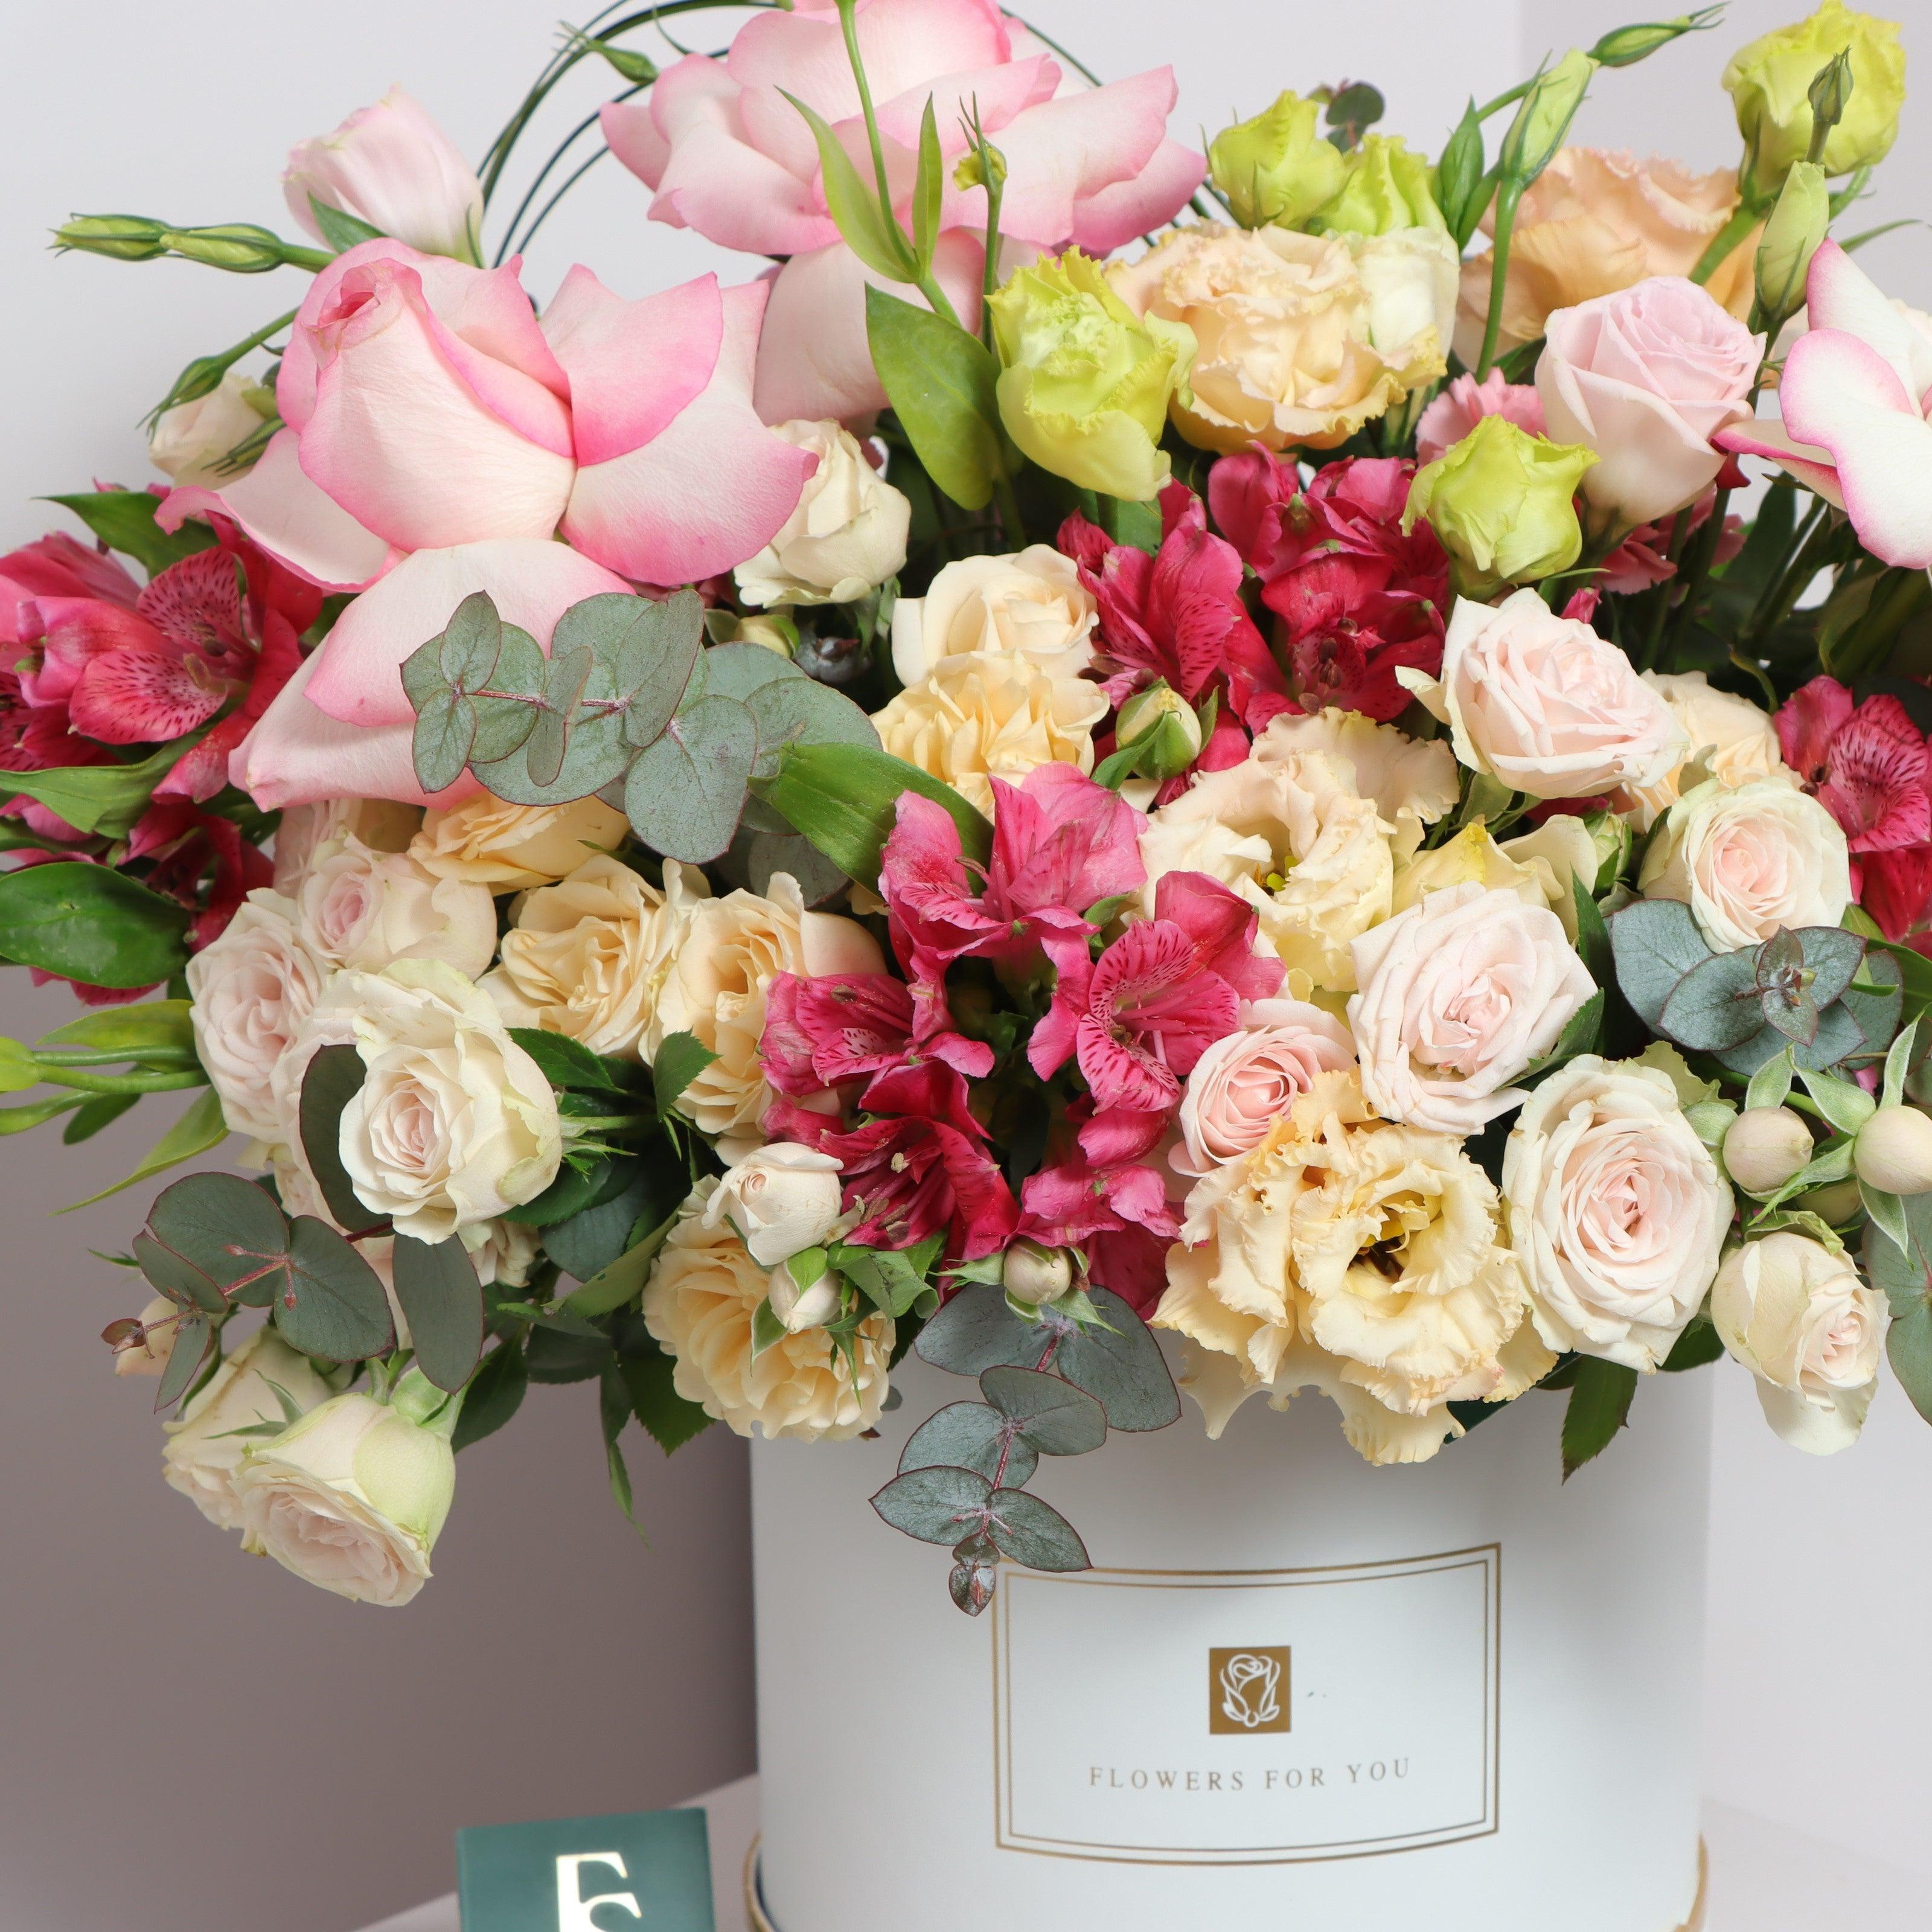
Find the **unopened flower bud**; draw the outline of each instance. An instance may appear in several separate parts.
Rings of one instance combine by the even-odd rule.
[[[770,1268],[802,1251],[816,1248],[829,1238],[840,1216],[842,1192],[838,1162],[834,1157],[796,1142],[773,1141],[758,1148],[726,1172],[706,1204],[702,1224],[715,1228],[727,1219],[742,1238],[754,1261]]]
[[[1711,23],[1720,9],[1710,8],[1694,16],[1682,16],[1665,22],[1633,24],[1610,32],[1604,35],[1590,51],[1591,58],[1605,67],[1621,68],[1636,64],[1684,34]]]
[[[968,149],[961,159],[954,172],[955,184],[963,191],[987,185],[986,176],[990,171],[992,185],[996,188],[1003,187],[1008,173],[1005,158],[998,148],[987,143],[984,148],[985,161],[982,164],[982,150],[978,146]]]
[[[119,260],[137,261],[155,259],[167,252],[165,225],[149,218],[130,215],[75,216],[55,232],[57,248],[92,253]]]
[[[271,231],[252,224],[230,224],[200,228],[166,230],[165,238],[170,251],[187,260],[232,272],[257,273],[274,270],[290,259],[286,245]]]
[[[1214,184],[1240,226],[1251,229],[1270,224],[1298,228],[1336,196],[1342,183],[1342,154],[1320,131],[1322,103],[1286,91],[1262,113],[1223,130],[1209,147],[1210,170]]]
[[[997,1586],[999,1552],[989,1538],[974,1535],[963,1540],[953,1550],[956,1562],[949,1581],[950,1592],[957,1607],[970,1616],[978,1616],[992,1600]]]
[[[1142,776],[1165,780],[1180,775],[1192,766],[1202,749],[1202,736],[1198,716],[1180,694],[1162,682],[1136,695],[1121,708],[1116,722],[1116,742],[1123,749],[1140,746]]]
[[[798,629],[791,620],[778,613],[747,615],[739,621],[735,641],[754,644],[789,658],[796,652],[800,640]]]
[[[1724,1165],[1732,1180],[1748,1193],[1766,1195],[1785,1184],[1805,1167],[1813,1156],[1814,1142],[1804,1120],[1791,1108],[1781,1107],[1751,1108],[1738,1115],[1724,1136],[1722,1151]]]
[[[1537,179],[1562,146],[1599,63],[1592,56],[1574,48],[1533,84],[1504,140],[1498,162],[1504,176],[1522,186]]]
[[[1932,1117],[1910,1106],[1881,1106],[1858,1131],[1854,1146],[1853,1162],[1858,1179],[1865,1185],[1884,1192],[1900,1195],[1919,1194],[1932,1190]]]
[[[1013,1241],[1004,1252],[1003,1277],[1006,1292],[1016,1301],[1028,1306],[1037,1306],[1057,1300],[1070,1289],[1072,1279],[1072,1259],[1065,1249],[1049,1248],[1034,1240],[1023,1238]]]
[[[796,1334],[824,1326],[837,1317],[841,1304],[839,1277],[826,1268],[823,1250],[814,1249],[783,1262],[771,1271],[766,1295],[773,1315],[789,1334]]]
[[[1831,217],[1830,195],[1822,167],[1809,161],[1795,164],[1786,178],[1757,250],[1756,264],[1756,292],[1768,324],[1792,314],[1804,301],[1807,278],[1813,256],[1826,236]]]
[[[1852,1178],[1804,1190],[1787,1204],[1796,1209],[1816,1215],[1828,1225],[1837,1228],[1850,1222],[1862,1211],[1862,1202],[1858,1183]]]
[[[1613,885],[1630,857],[1634,842],[1634,827],[1628,819],[1616,812],[1601,810],[1586,814],[1582,820],[1595,848],[1599,862],[1593,887],[1593,896],[1604,894]]]

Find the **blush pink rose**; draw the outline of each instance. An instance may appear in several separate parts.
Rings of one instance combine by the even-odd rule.
[[[1588,798],[1625,784],[1639,788],[1658,783],[1683,757],[1684,735],[1662,694],[1642,681],[1624,652],[1600,637],[1588,623],[1553,614],[1534,590],[1522,590],[1493,608],[1466,598],[1457,602],[1445,635],[1442,681],[1423,694],[1450,724],[1460,761],[1537,799]]]
[[[230,779],[266,810],[347,796],[447,806],[481,788],[469,775],[433,798],[416,783],[412,752],[414,713],[400,680],[400,664],[419,645],[441,631],[461,598],[479,590],[490,592],[504,620],[526,631],[546,650],[557,620],[572,605],[591,596],[630,589],[624,580],[562,544],[524,538],[416,553],[348,606],[323,643],[284,687],[230,760]]]
[[[1750,414],[1748,399],[1764,352],[1764,340],[1730,315],[1704,289],[1681,277],[1659,277],[1550,314],[1536,379],[1550,436],[1560,443],[1587,445],[1600,456],[1580,484],[1588,502],[1624,527],[1652,524],[1694,502],[1715,479],[1726,459],[1711,439]]]
[[[886,400],[864,352],[863,270],[842,240],[827,207],[814,137],[785,93],[802,100],[833,126],[856,156],[866,153],[860,104],[836,8],[804,5],[760,14],[739,31],[722,60],[694,54],[665,70],[644,98],[606,106],[602,129],[612,152],[653,190],[652,218],[696,230],[724,247],[785,259],[772,297],[774,322],[758,370],[758,404],[766,419],[848,418],[877,410]],[[1168,68],[1092,89],[1067,75],[1044,45],[989,0],[859,0],[855,24],[901,215],[908,229],[921,118],[932,100],[944,158],[938,276],[970,327],[976,318],[984,190],[958,187],[952,170],[968,145],[963,122],[972,107],[1007,164],[1000,226],[1008,241],[1039,250],[1073,243],[1099,256],[1173,218],[1203,178],[1204,158],[1166,138],[1176,89]]]
[[[1322,1072],[1346,1070],[1355,1063],[1354,1048],[1347,1030],[1334,1016],[1307,1002],[1273,998],[1251,1003],[1242,1010],[1241,1028],[1208,1047],[1189,1076],[1177,1118],[1184,1142],[1170,1156],[1177,1172],[1198,1177],[1252,1150]]]
[[[1531,435],[1543,435],[1546,428],[1543,404],[1534,386],[1509,382],[1500,369],[1493,369],[1481,382],[1466,373],[1452,380],[1423,412],[1417,428],[1417,460],[1419,465],[1433,462],[1469,434],[1485,416],[1501,415]]]
[[[230,488],[171,492],[160,519],[170,528],[193,513],[222,512],[298,572],[330,589],[362,589],[411,552],[563,533],[585,554],[638,581],[679,584],[727,571],[760,550],[790,516],[817,459],[765,430],[750,404],[765,284],[723,290],[710,275],[637,302],[622,302],[581,268],[573,269],[540,325],[518,277],[518,262],[488,272],[380,238],[350,250],[319,274],[298,314],[276,387],[284,429],[249,476]]]
[[[1510,1084],[1555,1046],[1567,1023],[1595,992],[1594,983],[1552,911],[1526,904],[1513,890],[1468,883],[1433,893],[1352,942],[1360,991],[1349,998],[1347,1016],[1359,1055],[1364,1095],[1384,1118],[1436,1132],[1467,1136],[1523,1101],[1525,1091]]]

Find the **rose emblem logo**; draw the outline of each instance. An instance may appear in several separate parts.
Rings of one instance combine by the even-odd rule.
[[[1282,1714],[1279,1695],[1283,1664],[1278,1656],[1243,1650],[1228,1655],[1219,1671],[1220,1714],[1230,1725],[1250,1732],[1279,1726]]]

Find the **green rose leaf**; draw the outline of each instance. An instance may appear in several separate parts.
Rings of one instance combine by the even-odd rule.
[[[689,1082],[718,1057],[688,1030],[666,1035],[651,1064],[656,1107],[661,1118],[669,1119]]]
[[[635,832],[645,843],[665,856],[694,864],[704,864],[720,856],[730,845],[744,808],[747,786],[759,748],[758,728],[746,704],[730,698],[707,694],[672,719],[657,740],[638,754],[625,784],[625,808]]]
[[[118,989],[146,987],[166,980],[185,963],[188,914],[182,906],[108,866],[58,861],[0,875],[0,958],[82,982]]]
[[[1616,914],[1608,922],[1618,988],[1633,1010],[1652,1030],[1658,1028],[1664,1005],[1681,980],[1692,970],[1713,956],[1700,934],[1688,906],[1673,899],[1640,900]]]
[[[1005,1488],[994,1492],[990,1500],[986,1533],[1004,1556],[1031,1569],[1053,1572],[1078,1571],[1092,1567],[1084,1543],[1064,1516],[1039,1498],[1022,1490]]]
[[[700,1405],[678,1394],[674,1384],[675,1361],[653,1342],[640,1352],[624,1354],[618,1364],[637,1420],[668,1456],[710,1427],[712,1419]]]
[[[1010,1486],[1019,1488],[1029,1480],[1037,1467],[1038,1450],[996,1409],[980,1402],[958,1402],[942,1408],[917,1430],[906,1444],[898,1466],[902,1474],[922,1468],[946,1467],[971,1470],[990,1484],[998,1474]],[[1003,1448],[1006,1456],[1004,1474],[999,1471]]]
[[[508,1029],[512,1040],[536,1061],[554,1088],[615,1093],[622,1091],[626,1084],[621,1071],[622,1064],[606,1060],[572,1036],[539,1029],[513,1027]]]
[[[1666,1372],[1681,1372],[1707,1365],[1721,1358],[1725,1352],[1717,1330],[1709,1319],[1701,1314],[1693,1317],[1679,1336],[1660,1367]]]
[[[980,1527],[993,1492],[988,1478],[964,1467],[937,1466],[917,1468],[896,1477],[871,1498],[873,1508],[887,1522],[908,1535],[932,1543],[952,1545]]]
[[[989,1367],[980,1377],[982,1392],[997,1410],[1019,1422],[1026,1439],[1043,1454],[1055,1456],[1083,1454],[1099,1448],[1106,1438],[1107,1415],[1097,1399],[1059,1376],[1022,1366]]]
[[[1578,1362],[1565,1414],[1562,1438],[1564,1480],[1567,1481],[1583,1465],[1601,1453],[1626,1424],[1637,1382],[1637,1371],[1598,1358],[1584,1356]]]
[[[529,1380],[520,1343],[507,1340],[483,1360],[468,1386],[452,1440],[453,1449],[458,1451],[500,1430],[512,1419],[524,1400]]]
[[[544,1250],[567,1276],[586,1285],[622,1258],[630,1251],[634,1229],[655,1229],[673,1215],[682,1197],[686,1178],[681,1167],[670,1165],[662,1146],[652,1150],[659,1157],[625,1166],[625,1182],[620,1191],[545,1230]]]
[[[482,1286],[461,1240],[454,1237],[432,1245],[399,1232],[394,1237],[393,1268],[397,1300],[408,1328],[418,1366],[434,1385],[451,1394],[464,1388],[477,1368],[484,1338],[484,1312]]]
[[[868,343],[879,379],[921,463],[940,490],[965,509],[980,509],[990,500],[996,478],[1003,472],[997,392],[998,366],[982,341],[944,317],[868,285],[866,304]]]
[[[676,1223],[675,1213],[666,1216],[658,1225],[637,1240],[614,1261],[590,1277],[566,1300],[566,1306],[572,1312],[586,1318],[596,1318],[635,1300],[643,1291],[656,1256]]]

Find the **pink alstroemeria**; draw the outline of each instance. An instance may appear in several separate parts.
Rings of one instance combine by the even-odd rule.
[[[929,979],[953,960],[970,955],[1019,966],[1048,938],[1082,938],[1094,929],[1083,914],[1103,899],[1137,890],[1146,878],[1137,843],[1147,821],[1138,811],[1070,765],[1052,764],[1034,769],[1017,788],[995,778],[994,844],[984,871],[964,860],[958,825],[937,802],[909,791],[899,801],[896,826],[883,852],[880,890],[893,916],[896,941],[914,976]]]
[[[962,1076],[977,1079],[991,1071],[994,1057],[988,1045],[967,1040],[944,1024],[920,1034],[918,1021],[934,1010],[933,1002],[920,1002],[908,984],[886,974],[834,974],[808,979],[785,973],[776,977],[767,990],[766,1020],[760,1047],[768,1079],[775,1090],[800,1100],[861,1078],[872,1081],[860,1103],[867,1112],[880,1111],[877,1076],[934,1060]]]
[[[1199,496],[1175,482],[1161,491],[1163,542],[1153,557],[1136,546],[1117,544],[1080,513],[1068,518],[1059,532],[1058,547],[1079,564],[1082,580],[1099,604],[1101,665],[1113,672],[1104,687],[1117,704],[1155,678],[1162,679],[1193,704],[1215,688],[1250,731],[1259,731],[1276,714],[1293,709],[1286,679],[1241,601],[1242,559],[1231,543],[1208,531],[1206,509]]]
[[[1284,970],[1279,961],[1252,952],[1258,916],[1247,903],[1204,874],[1171,873],[1158,883],[1154,920],[1135,922],[1094,961],[1084,944],[1057,945],[1052,952],[1059,975],[1052,1006],[1031,1034],[1028,1059],[1042,1079],[1074,1058],[1094,1098],[1095,1115],[1082,1139],[1093,1159],[1118,1158],[1120,1146],[1145,1138],[1150,1118],[1165,1115],[1179,1102],[1183,1080],[1210,1045],[1234,1030],[1242,1000],[1268,997],[1278,989]]]
[[[998,1168],[983,1149],[983,1136],[976,1127],[970,1132],[954,1118],[887,1114],[844,1131],[838,1120],[781,1097],[767,1110],[762,1125],[768,1136],[798,1141],[839,1161],[846,1208],[860,1209],[864,1217],[847,1238],[858,1244],[904,1249],[944,1232],[948,1259],[975,1259],[1004,1247],[1018,1221],[1018,1207]]]
[[[1850,691],[1834,678],[1820,676],[1799,688],[1775,715],[1774,723],[1785,761],[1844,830],[1852,854],[1872,854],[1922,844],[1932,837],[1932,797],[1928,797],[1928,742],[1897,698],[1881,694],[1856,705]]]
[[[326,589],[364,590],[412,552],[562,534],[586,556],[636,582],[676,585],[728,571],[760,549],[790,515],[817,459],[767,431],[750,401],[766,284],[724,290],[711,274],[638,302],[622,301],[581,267],[572,270],[540,322],[519,279],[520,260],[488,271],[379,238],[348,250],[317,275],[298,313],[276,385],[283,429],[247,476],[216,491],[196,487],[171,492],[161,515],[165,527],[212,510],[233,518],[262,548]]]
[[[1768,458],[1847,514],[1866,549],[1886,563],[1911,568],[1932,568],[1932,338],[1891,302],[1838,244],[1827,239],[1814,256],[1807,282],[1808,328],[1788,352],[1779,382],[1781,424],[1751,420],[1719,431],[1712,440],[1721,449]]]
[[[1166,1253],[1180,1234],[1180,1219],[1166,1195],[1165,1179],[1155,1168],[1132,1161],[1100,1168],[1090,1165],[1083,1152],[1076,1150],[1033,1175],[1024,1184],[1019,1234],[1054,1246],[1078,1246],[1085,1255],[1092,1280],[1144,1312],[1166,1287]]]
[[[722,246],[781,260],[758,377],[758,405],[766,421],[868,416],[886,402],[866,349],[863,290],[872,277],[842,240],[828,208],[814,139],[788,93],[828,121],[870,179],[866,131],[838,14],[833,7],[802,5],[758,14],[740,29],[722,59],[693,54],[666,70],[644,97],[603,109],[604,137],[620,160],[655,190],[652,218],[697,231]],[[1166,122],[1177,96],[1172,70],[1165,68],[1093,89],[1066,74],[1042,43],[991,0],[860,0],[854,21],[898,209],[908,232],[921,119],[932,100],[943,155],[935,276],[968,327],[976,327],[986,219],[984,190],[958,184],[954,167],[969,144],[964,123],[973,111],[1006,164],[1000,226],[1008,242],[1039,251],[1073,244],[1101,256],[1174,218],[1202,179],[1204,158],[1166,140]]]
[[[1852,861],[1853,882],[1858,902],[1877,922],[1888,938],[1895,943],[1910,940],[1919,951],[1932,952],[1932,935],[1918,932],[1932,914],[1932,843],[1868,853]]]

